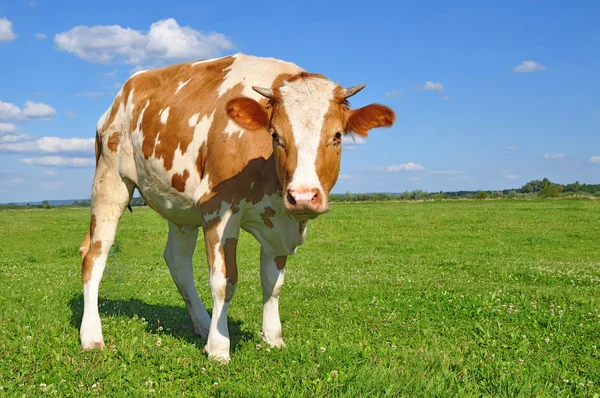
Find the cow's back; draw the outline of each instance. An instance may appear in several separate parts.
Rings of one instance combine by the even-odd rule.
[[[160,69],[138,72],[127,81],[111,107],[99,122],[99,133],[107,149],[118,153],[120,173],[134,183],[147,203],[164,216],[177,224],[202,224],[196,206],[197,202],[215,195],[211,190],[249,169],[248,164],[257,159],[268,159],[273,153],[269,135],[245,130],[227,117],[225,104],[236,96],[246,96],[265,103],[265,99],[252,90],[251,86],[274,87],[301,70],[295,65],[277,60],[237,54],[217,59],[180,64]],[[250,174],[246,180],[256,177]]]

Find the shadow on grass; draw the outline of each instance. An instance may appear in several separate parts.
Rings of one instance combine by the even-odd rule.
[[[190,316],[182,301],[182,306],[148,304],[138,299],[118,300],[99,298],[99,311],[101,317],[111,317],[146,318],[146,331],[155,334],[159,326],[164,327],[160,334],[169,334],[195,345],[201,350],[205,343],[204,339],[195,334]],[[251,341],[254,337],[251,332],[240,329],[242,322],[229,317],[228,322],[231,344],[231,351],[235,351],[240,341]],[[83,314],[83,294],[77,293],[69,301],[69,306],[71,310],[71,325],[79,331]],[[211,310],[208,311],[212,317]]]

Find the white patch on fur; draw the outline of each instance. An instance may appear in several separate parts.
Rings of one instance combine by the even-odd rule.
[[[178,86],[175,92],[176,95],[185,85],[186,85],[193,79],[191,78],[184,82],[182,81],[181,80],[178,84]]]
[[[276,60],[269,58],[261,58],[240,54],[235,54],[235,60],[227,70],[229,70],[223,82],[219,88],[218,96],[220,97],[239,83],[245,83],[241,95],[247,97],[259,100],[263,97],[252,89],[252,86],[256,86],[268,88],[272,86],[274,79],[280,74],[285,73],[296,74],[302,71],[302,69],[291,63],[280,61],[272,62]]]
[[[334,97],[335,83],[322,78],[306,78],[296,80],[292,82],[285,82],[281,89],[284,108],[290,121],[297,151],[297,166],[288,188],[293,189],[318,187],[322,191],[321,185],[316,170],[316,162],[324,118],[330,107],[330,102]]]
[[[170,107],[166,107],[166,108],[162,110],[159,112],[160,120],[161,124],[162,124],[166,125],[168,120]]]
[[[224,135],[230,136],[234,134],[239,134],[238,138],[242,136],[244,133],[245,129],[241,128],[238,124],[231,119],[229,119],[227,124],[223,132]]]
[[[139,71],[138,71],[131,75],[130,79],[134,77],[135,76],[142,74],[148,71],[149,70],[141,70]]]
[[[192,67],[198,65],[202,64],[219,60],[230,56],[234,57],[234,58],[238,56],[238,54],[233,54],[235,55],[228,55],[221,57],[204,60],[197,61],[192,63],[191,65]]]
[[[193,128],[197,125],[199,117],[199,113],[197,113],[190,117],[190,118],[188,122],[188,125]]]

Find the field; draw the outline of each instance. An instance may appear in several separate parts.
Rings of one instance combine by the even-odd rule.
[[[0,211],[0,395],[203,396],[458,396],[600,396],[600,200],[568,199],[525,201],[467,201],[334,204],[331,213],[309,223],[308,242],[289,260],[280,305],[286,350],[270,349],[260,340],[261,304],[257,243],[245,233],[238,247],[240,281],[229,311],[232,336],[232,361],[227,367],[208,361],[162,257],[167,234],[166,222],[146,207],[124,214],[100,291],[101,313],[106,349],[81,353],[78,340],[82,303],[78,248],[89,223],[89,209]],[[196,280],[207,308],[212,307],[203,242],[199,242],[195,258]]]

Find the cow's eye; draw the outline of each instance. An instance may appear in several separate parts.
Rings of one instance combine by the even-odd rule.
[[[333,139],[333,144],[336,146],[340,144],[341,144],[342,138],[342,133],[340,132],[336,132]]]
[[[277,131],[273,130],[272,129],[272,134],[271,134],[273,142],[274,145],[283,146],[280,136]]]

